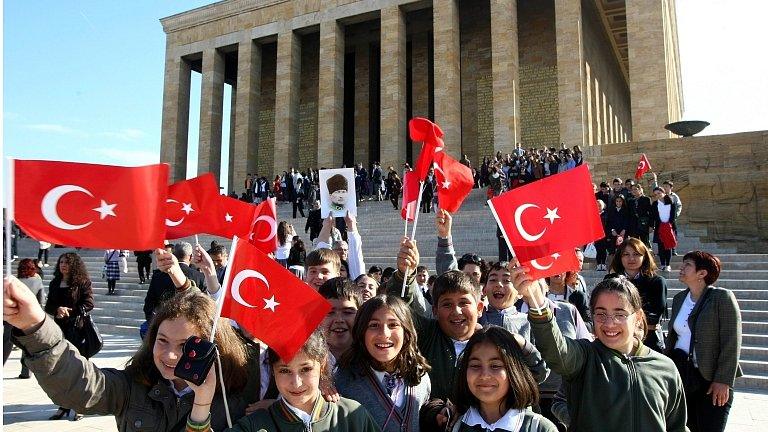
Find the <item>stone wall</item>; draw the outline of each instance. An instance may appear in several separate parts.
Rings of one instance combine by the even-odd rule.
[[[301,45],[302,49],[301,58],[301,79],[298,112],[298,164],[297,169],[302,170],[317,166],[318,121],[319,63],[319,32],[302,36]]]
[[[471,161],[480,161],[484,155],[493,155],[493,115],[490,16],[490,6],[488,1],[460,2],[460,13],[461,89],[461,128],[462,132],[461,153],[466,153]],[[446,145],[455,148],[456,144],[447,142]]]
[[[586,159],[592,170],[595,181],[616,177],[633,177],[640,155],[645,152],[660,181],[672,180],[683,203],[681,222],[696,235],[701,236],[703,241],[726,243],[736,247],[740,252],[765,253],[768,248],[768,130],[734,134],[670,139],[602,145],[587,149]]]
[[[557,69],[554,5],[552,0],[518,0],[519,79],[521,144],[525,147],[548,145],[547,146],[559,147],[560,138],[559,131],[558,96]]]
[[[261,44],[262,56],[261,81],[259,123],[258,147],[257,156],[257,173],[261,176],[267,176],[268,180],[272,181],[271,175],[276,174],[274,168],[275,108],[276,70],[277,47],[276,43]]]

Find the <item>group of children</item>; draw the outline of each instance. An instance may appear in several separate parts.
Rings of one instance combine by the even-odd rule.
[[[250,431],[510,431],[558,431],[553,419],[576,430],[685,430],[685,402],[673,363],[642,346],[643,316],[636,289],[626,280],[608,280],[598,285],[592,293],[590,306],[596,342],[573,305],[546,299],[546,284],[533,280],[514,262],[491,265],[483,286],[452,263],[434,281],[428,303],[416,281],[419,253],[414,241],[402,238],[395,273],[381,285],[373,275],[361,274],[353,281],[340,276],[341,261],[331,249],[317,249],[306,256],[305,280],[333,306],[323,322],[292,359],[282,359],[274,351],[233,344],[229,327],[216,335],[223,366],[219,372],[214,367],[200,387],[172,375],[188,335],[209,336],[212,300],[190,288],[165,303],[152,322],[147,340],[125,370],[99,370],[67,345],[23,291],[6,281],[5,319],[18,329],[17,340],[29,356],[30,369],[41,378],[41,385],[56,402],[86,413],[115,414],[119,430],[145,430],[154,409],[151,430],[176,430],[185,423],[188,431],[222,430],[227,411],[236,421],[233,430]],[[230,404],[225,405],[216,375],[222,371]],[[192,300],[203,305],[192,310],[179,306]],[[242,400],[249,387],[258,388],[251,400]],[[444,245],[450,243],[450,232],[438,231]],[[608,400],[617,411],[604,412]],[[190,281],[179,281],[179,288],[189,288]],[[88,384],[105,381],[103,388]],[[165,402],[176,399],[175,407]]]

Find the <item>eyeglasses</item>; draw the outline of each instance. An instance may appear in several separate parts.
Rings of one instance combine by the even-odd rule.
[[[610,319],[617,324],[625,324],[630,315],[634,314],[634,312],[631,314],[625,313],[607,314],[603,312],[596,312],[593,316],[594,321],[602,324],[606,323]]]

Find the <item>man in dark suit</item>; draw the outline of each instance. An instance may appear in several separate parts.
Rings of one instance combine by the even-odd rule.
[[[305,227],[305,233],[309,231],[311,241],[317,238],[322,228],[322,222],[320,206],[320,203],[317,199],[313,204],[313,208],[309,211]]]
[[[173,296],[176,292],[176,287],[168,274],[155,269],[147,293],[143,310],[148,322],[153,315],[156,308],[164,301]],[[207,290],[206,279],[203,273],[190,267],[193,249],[191,244],[187,242],[180,242],[175,245],[173,253],[179,261],[179,265],[182,271],[188,279],[192,281],[203,293]]]

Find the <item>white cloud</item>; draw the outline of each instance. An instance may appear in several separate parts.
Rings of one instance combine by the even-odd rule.
[[[159,162],[159,153],[145,150],[127,150],[116,148],[97,148],[92,150],[93,153],[103,156],[106,163],[113,163],[117,165],[130,165],[130,166],[151,164]]]
[[[116,131],[111,131],[100,133],[99,132],[98,136],[106,138],[122,140],[123,141],[137,141],[143,139],[146,135],[143,131],[138,129],[132,128],[126,128]]]
[[[88,133],[83,131],[59,124],[41,123],[39,124],[31,124],[25,125],[26,128],[32,130],[50,133],[63,135],[83,137],[87,137],[90,135]]]

